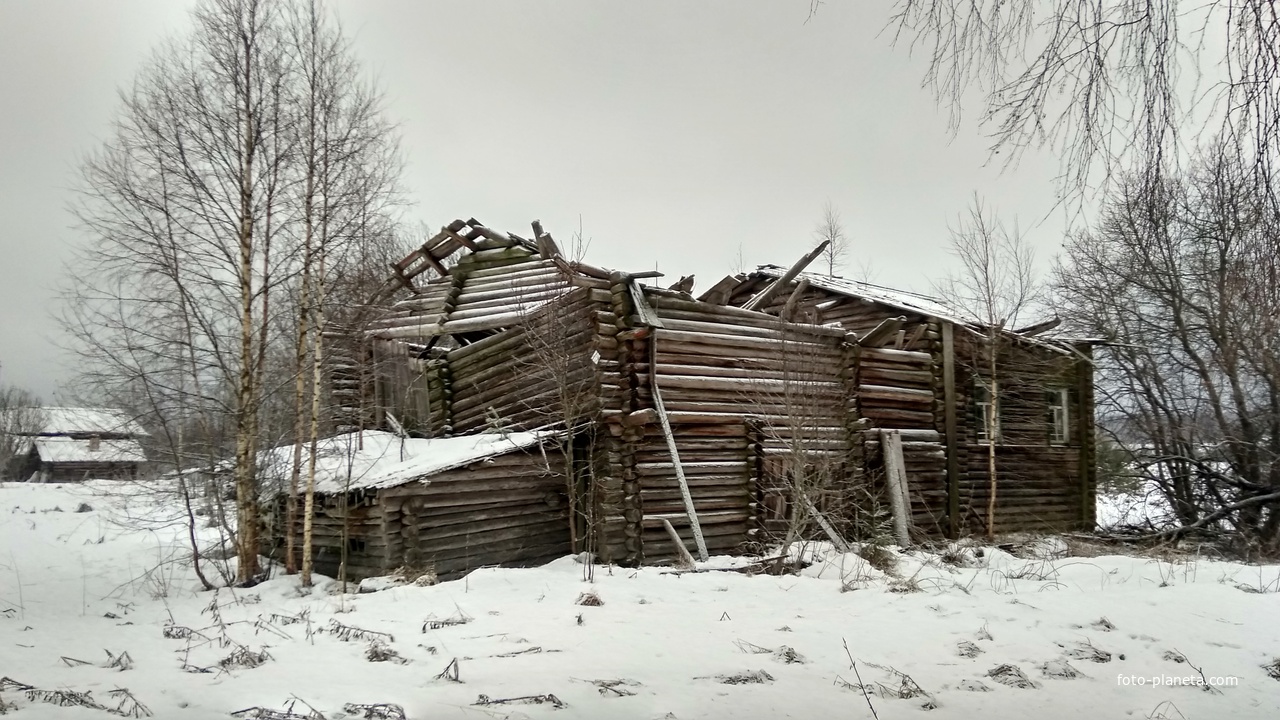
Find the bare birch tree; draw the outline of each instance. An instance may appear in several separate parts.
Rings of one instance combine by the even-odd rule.
[[[1167,178],[1155,189],[1140,178],[1117,185],[1096,227],[1069,238],[1065,256],[1055,269],[1055,285],[1065,319],[1072,329],[1106,341],[1096,355],[1100,410],[1112,420],[1106,424],[1129,454],[1131,471],[1161,494],[1172,510],[1173,527],[1154,528],[1171,536],[1193,531],[1230,534],[1245,549],[1280,551],[1280,260],[1272,250],[1280,225],[1263,188],[1258,187],[1250,168],[1237,165],[1232,151],[1210,146],[1186,175]]]
[[[822,218],[814,229],[813,235],[818,242],[827,242],[825,248],[820,256],[820,260],[825,267],[827,276],[835,276],[837,269],[843,268],[849,253],[849,242],[842,221],[841,215],[832,202],[828,201],[824,205]]]
[[[8,385],[0,384],[0,480],[22,480],[27,479],[13,475],[17,470],[14,463],[26,449],[30,436],[40,431],[43,425],[44,419],[41,411],[39,398],[23,389]]]
[[[1202,140],[1220,136],[1233,161],[1248,171],[1274,210],[1280,207],[1274,185],[1280,132],[1280,17],[1273,0],[1196,3],[1174,0],[1158,3],[1103,0],[1088,2],[1004,2],[992,0],[959,3],[948,0],[898,0],[889,23],[897,40],[924,54],[929,65],[924,82],[950,110],[953,128],[960,122],[962,109],[977,96],[980,122],[993,138],[993,151],[1014,164],[1027,148],[1048,147],[1060,158],[1067,192],[1079,193],[1117,177],[1119,171],[1136,169],[1125,181],[1153,184],[1188,160],[1185,149],[1195,134]]]
[[[1000,440],[1001,368],[998,360],[1004,333],[1015,328],[1036,306],[1043,296],[1043,290],[1036,277],[1034,251],[1015,224],[1011,229],[975,195],[967,216],[962,218],[951,230],[952,251],[960,262],[961,269],[936,284],[936,291],[958,309],[978,321],[984,330],[980,376],[976,379],[975,391],[986,396],[979,419],[983,426],[982,440],[986,446],[988,481],[988,505],[986,515],[986,535],[990,540],[996,532],[995,515],[998,485],[997,446]]]
[[[191,34],[161,46],[126,94],[109,140],[85,161],[76,212],[91,240],[68,269],[65,320],[81,358],[86,384],[102,393],[136,398],[163,424],[181,406],[182,445],[190,446],[193,427],[206,441],[199,453],[213,467],[231,453],[236,500],[237,580],[250,583],[258,574],[259,514],[257,450],[298,432],[296,386],[298,332],[288,310],[296,298],[293,319],[308,315],[314,339],[314,294],[302,301],[296,284],[315,258],[305,239],[318,246],[355,236],[352,227],[384,227],[387,203],[382,191],[398,174],[391,128],[378,118],[376,97],[359,76],[339,33],[329,28],[308,46],[308,32],[330,21],[322,6],[297,0],[204,0],[194,9]],[[327,64],[320,86],[307,71],[306,59]],[[172,454],[171,462],[181,466],[193,456],[187,449]]]

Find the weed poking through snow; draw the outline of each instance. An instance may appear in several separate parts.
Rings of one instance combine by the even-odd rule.
[[[460,679],[460,666],[458,658],[454,657],[442,672],[435,676],[435,679],[458,683],[463,683]]]
[[[715,675],[714,679],[723,684],[733,685],[752,684],[765,684],[774,682],[775,678],[771,674],[764,670],[750,671],[738,673]],[[708,679],[704,676],[695,678],[696,679]]]
[[[425,633],[432,630],[438,630],[447,627],[462,625],[472,622],[473,618],[460,610],[452,616],[441,619],[429,618],[422,624],[422,632]]]
[[[255,652],[244,646],[242,646],[218,662],[217,666],[223,670],[228,671],[238,668],[252,669],[261,666],[273,658],[265,649]]]
[[[389,633],[378,632],[340,623],[336,619],[331,619],[326,631],[341,641],[347,642],[354,641],[365,641],[394,642],[394,637]]]
[[[389,703],[361,704],[348,703],[343,706],[344,712],[355,715],[364,720],[408,720],[402,705]]]
[[[627,688],[636,687],[640,687],[641,683],[628,679],[623,678],[611,680],[597,680],[585,681],[597,687],[599,694],[605,697],[622,697],[633,696],[637,693]]]
[[[554,708],[559,709],[566,707],[565,703],[552,694],[535,695],[498,699],[494,699],[482,693],[473,705],[482,707],[486,706],[520,704],[551,704]]]
[[[1064,654],[1072,659],[1083,660],[1096,663],[1107,663],[1111,661],[1112,657],[1111,653],[1098,648],[1091,643],[1087,641],[1083,643],[1074,643],[1072,647],[1065,648]]]
[[[1002,664],[988,671],[987,676],[1001,684],[1020,689],[1034,689],[1040,686],[1031,680],[1015,665],[1007,664]]]
[[[367,660],[371,662],[391,662],[397,664],[404,665],[408,664],[411,660],[402,656],[395,650],[381,640],[375,639],[369,644],[365,654]]]
[[[1102,617],[1090,625],[1093,629],[1105,632],[1110,632],[1115,630],[1116,626],[1105,617]]]
[[[1060,679],[1076,679],[1085,676],[1065,660],[1050,660],[1038,667],[1044,676]]]

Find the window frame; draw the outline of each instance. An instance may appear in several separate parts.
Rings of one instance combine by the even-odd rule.
[[[975,431],[975,442],[980,445],[1003,444],[1003,437],[999,397],[999,382],[991,380],[981,375],[974,375],[974,383],[973,402],[974,416],[977,421]],[[988,435],[988,413],[995,413],[991,423],[994,429],[994,443]]]
[[[1065,387],[1057,386],[1045,389],[1046,402],[1047,406],[1046,414],[1048,443],[1052,446],[1067,446],[1071,444],[1071,432],[1070,389]]]

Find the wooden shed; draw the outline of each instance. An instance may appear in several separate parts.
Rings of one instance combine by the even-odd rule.
[[[487,433],[447,438],[406,438],[380,430],[340,434],[322,441],[318,447],[313,541],[315,569],[337,578],[343,569],[353,579],[387,574],[397,569],[430,570],[446,579],[485,565],[523,566],[539,564],[571,552],[564,459],[557,449],[561,434],[549,432]],[[290,473],[294,446],[290,445],[263,453],[260,470],[271,489],[268,523],[277,527],[285,520],[283,491]],[[302,520],[292,529],[301,547]],[[280,543],[284,529],[271,534]]]
[[[995,330],[925,295],[813,273],[801,273],[789,279],[777,298],[759,309],[781,315],[789,298],[794,315],[815,323],[838,324],[861,338],[855,372],[857,412],[871,423],[864,433],[870,463],[878,461],[882,430],[900,430],[911,485],[915,525],[952,536],[986,529],[989,494],[988,449],[994,444],[997,468],[995,527],[1000,532],[1045,532],[1094,528],[1096,488],[1092,346],[1089,341],[1049,336],[1054,322],[1025,329]],[[787,273],[781,266],[762,266],[752,273],[728,277],[703,294],[702,300],[734,306],[745,305]],[[990,405],[987,351],[996,338],[998,404]],[[985,433],[987,412],[995,412],[996,437],[991,443]]]
[[[25,439],[24,447],[6,473],[16,479],[37,482],[78,482],[91,479],[135,479],[148,460],[140,441],[148,434],[137,422],[120,410],[106,408],[42,407],[22,410],[32,417],[31,424],[14,432]]]

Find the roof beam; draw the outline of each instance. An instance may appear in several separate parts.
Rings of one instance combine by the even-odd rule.
[[[816,248],[803,256],[780,277],[768,286],[760,293],[744,304],[743,309],[755,310],[763,307],[791,282],[815,259],[830,245],[830,240],[823,242]]]

